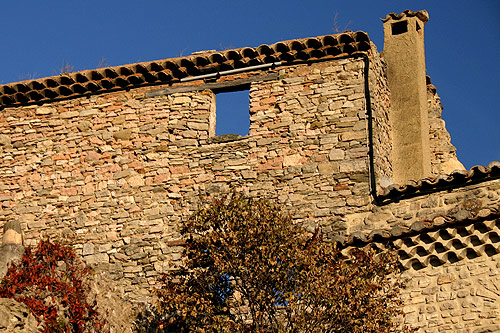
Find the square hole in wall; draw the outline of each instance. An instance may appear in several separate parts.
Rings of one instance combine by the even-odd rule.
[[[397,35],[405,33],[408,31],[408,21],[405,20],[403,21],[392,23],[392,35]]]
[[[220,92],[216,93],[216,135],[233,134],[237,134],[243,136],[248,135],[250,126],[249,103],[249,92],[248,88],[243,90],[226,92]]]

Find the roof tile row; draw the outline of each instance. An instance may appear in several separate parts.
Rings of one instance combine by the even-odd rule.
[[[387,14],[385,18],[381,19],[384,23],[391,19],[394,20],[399,20],[403,19],[407,17],[418,17],[422,22],[426,23],[429,19],[429,15],[427,11],[425,10],[418,11],[414,12],[410,10],[404,10],[401,14],[393,13],[394,12]]]
[[[374,230],[368,234],[361,232],[355,232],[345,237],[341,236],[337,236],[332,240],[340,244],[338,245],[346,246],[370,243],[375,242],[382,242],[402,238],[413,234],[417,234],[430,231],[442,227],[449,227],[465,221],[476,221],[486,219],[496,219],[500,218],[500,208],[491,207],[482,209],[476,213],[472,213],[467,211],[460,211],[453,215],[443,216],[439,215],[434,217],[432,220],[418,221],[408,226],[398,225],[389,230],[381,229]]]
[[[275,62],[293,63],[303,61],[333,58],[349,55],[358,52],[365,52],[371,49],[369,37],[364,31],[352,32],[279,42],[271,45],[263,45],[253,48],[249,47],[218,52],[210,52],[183,57],[91,70],[63,74],[46,78],[7,84],[0,87],[0,107],[12,106],[43,102],[86,94],[105,92],[120,89],[157,84],[172,83],[186,77],[215,73],[228,70]]]
[[[469,171],[463,170],[456,170],[448,175],[443,175],[433,178],[426,178],[416,181],[411,181],[403,185],[392,184],[388,186],[380,196],[380,199],[385,200],[390,200],[404,196],[423,194],[430,190],[453,186],[461,186],[484,180],[500,178],[500,162],[496,161],[492,161],[487,167],[483,166],[474,166]]]

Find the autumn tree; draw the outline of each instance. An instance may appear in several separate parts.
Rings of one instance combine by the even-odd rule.
[[[236,192],[215,200],[210,204],[198,211],[182,225],[181,233],[186,239],[183,264],[163,276],[162,286],[158,293],[159,298],[157,309],[161,315],[160,326],[165,332],[236,332],[390,332],[397,328],[393,320],[400,312],[400,303],[398,296],[401,283],[394,275],[397,271],[396,256],[390,252],[377,254],[372,250],[355,249],[347,257],[332,243],[324,241],[320,232],[316,231],[313,235],[297,224],[277,205],[265,200],[247,198]]]

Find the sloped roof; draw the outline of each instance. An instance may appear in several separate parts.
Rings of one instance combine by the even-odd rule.
[[[185,77],[216,73],[223,71],[276,62],[289,63],[342,57],[359,52],[365,52],[371,49],[369,37],[365,32],[360,31],[284,41],[269,45],[265,44],[254,48],[249,47],[217,52],[216,51],[196,54],[190,56],[167,59],[70,73],[66,73],[56,76],[7,84],[0,86],[0,108],[35,103],[40,103],[65,98],[95,93],[102,93],[117,90],[150,85],[174,83]]]
[[[367,243],[378,242],[392,241],[426,232],[434,231],[441,228],[453,227],[467,221],[472,222],[486,220],[494,220],[500,218],[500,207],[487,207],[476,211],[458,210],[455,214],[446,216],[440,215],[435,216],[431,219],[423,220],[415,222],[408,226],[398,225],[389,230],[385,229],[378,229],[374,230],[369,233],[355,232],[346,237],[337,236],[332,240],[343,246],[358,245]]]
[[[391,241],[416,234],[427,232],[440,228],[451,227],[459,223],[486,220],[494,220],[500,218],[500,205],[496,207],[492,206],[474,210],[458,210],[454,215],[437,215],[429,219],[417,221],[409,225],[397,225],[390,229],[377,229],[367,233],[359,231],[346,236],[335,236],[333,240],[342,246],[358,245],[375,242]],[[490,163],[488,167],[482,166],[474,166],[468,171],[462,171],[458,170],[448,175],[441,175],[436,178],[425,178],[416,182],[412,181],[404,185],[390,185],[381,196],[381,198],[392,199],[403,199],[404,195],[413,194],[425,194],[426,191],[437,190],[442,190],[462,186],[471,185],[477,182],[500,179],[500,162],[496,161]]]
[[[392,184],[385,188],[382,194],[379,195],[380,199],[385,200],[389,200],[405,196],[423,194],[428,191],[443,188],[462,186],[471,184],[480,181],[500,178],[500,162],[494,161],[487,166],[474,166],[469,171],[463,170],[457,170],[447,175],[440,175],[437,177],[424,178],[417,181],[410,181],[403,185]]]

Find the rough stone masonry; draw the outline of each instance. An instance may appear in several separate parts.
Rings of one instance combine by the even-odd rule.
[[[420,67],[424,94],[417,97],[421,118],[416,132],[424,147],[415,154],[424,171],[403,172],[405,149],[399,122],[409,116],[394,116],[398,98],[388,82],[388,72],[397,77],[397,68],[379,54],[364,32],[350,32],[227,51],[201,53],[186,57],[67,74],[38,80],[8,84],[0,87],[0,226],[15,220],[21,223],[26,244],[35,245],[41,237],[73,238],[75,248],[87,263],[109,273],[110,277],[125,290],[125,298],[138,302],[148,302],[159,274],[181,259],[182,241],[176,227],[207,199],[234,188],[253,196],[276,200],[288,210],[296,222],[311,228],[320,227],[331,239],[347,245],[389,242],[397,247],[411,282],[404,293],[406,322],[424,332],[485,332],[499,330],[500,292],[499,229],[500,163],[465,171],[457,159],[441,117],[441,106],[436,90]],[[217,92],[247,89],[249,96],[250,133],[245,136],[216,136]],[[387,43],[393,38],[422,38],[427,12],[406,12],[386,16],[385,24]],[[401,29],[403,24],[420,29]],[[413,95],[411,89],[401,94]]]

